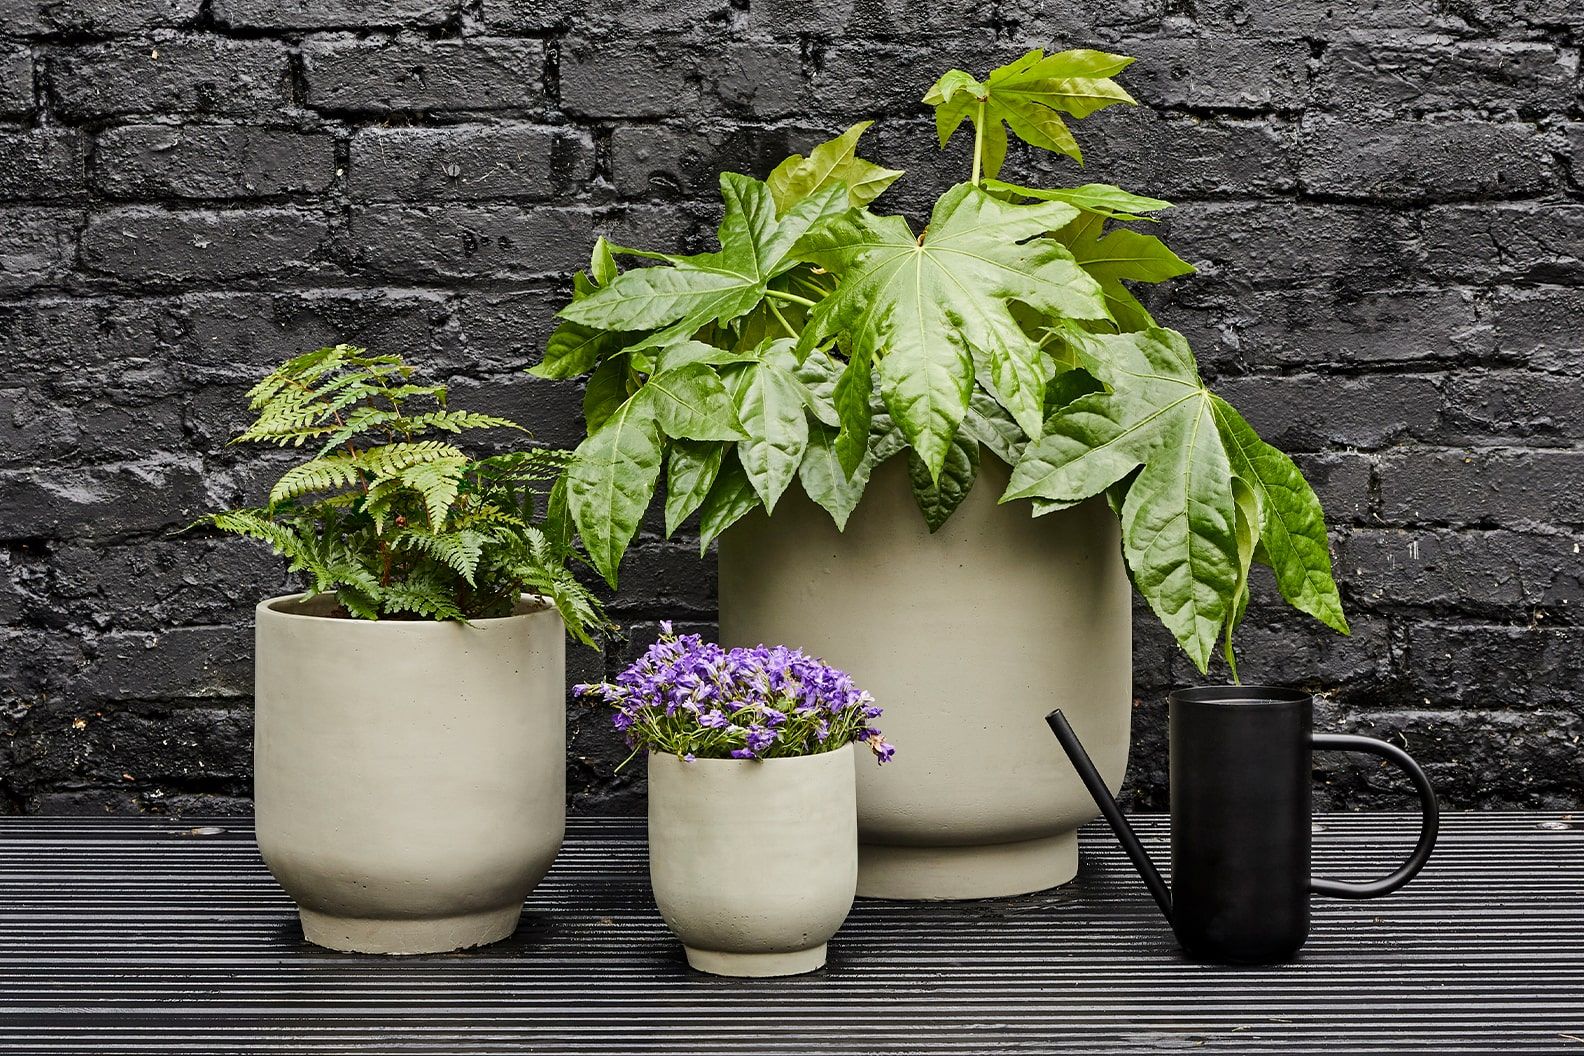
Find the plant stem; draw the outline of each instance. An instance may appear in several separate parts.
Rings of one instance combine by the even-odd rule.
[[[975,122],[975,133],[971,181],[973,185],[978,186],[980,182],[984,134],[984,127],[986,104],[985,100],[979,100]]]
[[[801,305],[810,308],[816,307],[817,302],[792,293],[768,288],[765,292],[767,297]]]
[[[800,335],[790,323],[785,316],[772,300],[768,304],[769,308],[785,329],[789,337],[795,340],[800,338]]]

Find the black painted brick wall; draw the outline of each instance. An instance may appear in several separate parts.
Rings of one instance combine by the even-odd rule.
[[[1299,455],[1328,505],[1355,635],[1338,639],[1269,604],[1257,608],[1243,631],[1245,675],[1329,689],[1322,722],[1406,742],[1457,806],[1584,804],[1584,629],[1580,628],[1584,399],[1584,126],[1579,69],[1584,7],[1573,0],[998,0],[953,5],[873,0],[0,0],[0,812],[245,810],[248,785],[251,604],[286,585],[275,563],[245,543],[172,531],[204,510],[257,497],[268,469],[225,445],[250,378],[289,353],[345,338],[432,362],[470,402],[532,420],[543,438],[570,443],[579,437],[575,388],[526,380],[572,269],[596,232],[630,243],[705,248],[714,218],[714,174],[723,167],[754,172],[863,116],[883,117],[870,149],[911,176],[891,205],[914,212],[967,169],[962,143],[938,154],[917,99],[934,74],[954,64],[980,72],[1034,44],[1101,46],[1141,57],[1127,79],[1146,106],[1084,123],[1089,170],[1043,161],[1041,178],[1110,181],[1178,201],[1168,234],[1201,271],[1153,303],[1197,344],[1206,371],[1268,437]],[[640,644],[666,614],[708,628],[714,603],[711,567],[650,535],[628,571],[620,615]],[[1162,803],[1161,692],[1195,676],[1147,615],[1137,622],[1138,743],[1131,778],[1141,803]],[[618,754],[600,718],[574,713],[570,779],[579,808],[631,808],[637,793],[609,773]],[[1397,805],[1384,774],[1328,773],[1329,801]],[[580,655],[573,676],[596,675],[602,662]]]

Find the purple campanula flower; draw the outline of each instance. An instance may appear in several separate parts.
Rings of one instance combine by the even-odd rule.
[[[610,682],[575,685],[574,693],[585,700],[600,700],[613,708],[612,723],[636,751],[661,751],[684,757],[778,758],[827,751],[853,742],[866,743],[883,763],[895,752],[869,724],[882,713],[871,695],[859,689],[849,675],[800,650],[778,645],[727,649],[694,635],[676,635],[672,623],[662,622],[660,638]]]

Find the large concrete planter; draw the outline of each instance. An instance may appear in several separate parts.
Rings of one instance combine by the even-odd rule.
[[[294,595],[259,604],[256,623],[255,790],[258,844],[268,867],[297,904],[307,940],[332,949],[376,953],[440,952],[498,941],[516,930],[524,899],[551,866],[562,840],[565,822],[565,629],[554,609],[525,596],[519,614],[470,624],[354,620],[327,617],[332,598]]]
[[[878,467],[844,534],[798,488],[789,489],[771,517],[758,510],[725,533],[719,550],[721,639],[727,644],[790,643],[849,671],[886,711],[880,725],[898,751],[892,763],[859,771],[860,896],[951,900],[1020,894],[1066,883],[1077,873],[1076,827],[1095,816],[1095,807],[1042,720],[1053,707],[1062,708],[1114,791],[1127,763],[1131,697],[1131,601],[1114,518],[1101,499],[1035,519],[1026,503],[996,505],[1010,473],[987,453],[979,479],[963,504],[939,532],[931,536],[913,500],[901,457]]]
[[[764,760],[704,759],[685,761],[671,755],[650,754],[648,764],[650,873],[656,901],[666,923],[683,942],[690,965],[702,971],[731,976],[781,976],[812,971],[825,964],[827,942],[846,918],[854,899],[857,871],[854,752],[851,746],[813,756]]]

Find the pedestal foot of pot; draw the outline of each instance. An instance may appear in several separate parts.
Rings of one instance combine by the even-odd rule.
[[[770,977],[800,974],[816,970],[826,964],[827,946],[822,944],[817,947],[801,951],[774,953],[745,953],[713,951],[684,947],[689,965],[697,970],[715,975],[745,977]]]
[[[857,893],[859,897],[899,900],[951,900],[1001,897],[1032,893],[1064,884],[1075,878],[1078,866],[1078,846],[1075,832],[1054,837],[993,845],[925,847],[860,843],[859,870]]]
[[[337,951],[399,955],[448,952],[497,942],[511,935],[517,928],[523,907],[519,904],[475,913],[448,917],[420,919],[376,919],[333,916],[306,909],[299,912],[305,936],[309,942]]]

